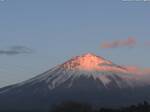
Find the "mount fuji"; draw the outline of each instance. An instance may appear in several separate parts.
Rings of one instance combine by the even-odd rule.
[[[77,101],[89,103],[95,106],[108,106],[106,107],[122,106],[137,103],[146,100],[150,100],[149,93],[150,95],[150,85],[139,81],[141,77],[129,71],[126,67],[120,66],[116,64],[101,57],[91,53],[87,53],[80,56],[77,56],[64,63],[53,68],[41,74],[26,81],[16,84],[5,87],[0,89],[0,110],[48,110],[52,105],[57,104],[64,101]]]

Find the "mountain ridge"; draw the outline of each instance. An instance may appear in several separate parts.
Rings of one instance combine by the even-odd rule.
[[[49,108],[49,104],[54,104],[66,100],[74,100],[92,103],[95,105],[99,105],[99,104],[108,106],[116,104],[117,105],[121,105],[118,103],[124,104],[128,104],[132,102],[137,102],[137,100],[141,100],[145,99],[150,91],[146,90],[141,91],[142,88],[148,88],[150,87],[144,84],[139,84],[137,80],[137,75],[133,74],[129,71],[123,67],[115,64],[103,58],[90,53],[72,58],[68,61],[49,70],[37,76],[23,82],[10,86],[0,89],[0,107],[7,107],[10,109],[14,109],[18,108],[23,109],[27,108],[28,109],[33,109],[31,108],[39,109],[40,104],[42,109]],[[139,92],[134,95],[134,91]],[[113,98],[113,100],[110,104],[110,102]],[[118,97],[119,99],[114,100]]]

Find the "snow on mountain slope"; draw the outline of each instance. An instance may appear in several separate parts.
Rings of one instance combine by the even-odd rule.
[[[102,84],[96,86],[103,86],[108,89],[112,85],[116,86],[118,88],[122,88],[133,87],[137,86],[136,77],[136,76],[132,74],[125,68],[118,65],[114,64],[110,61],[106,60],[103,58],[95,55],[95,54],[88,53],[80,56],[77,56],[71,59],[63,64],[57,66],[42,74],[35,77],[31,79],[15,85],[10,88],[4,90],[0,92],[0,93],[5,92],[14,88],[19,87],[25,85],[31,86],[39,83],[43,82],[47,84],[50,90],[54,89],[60,86],[65,83],[66,84],[66,88],[71,88],[73,85],[75,80],[81,77],[82,76],[86,78],[92,78],[93,80],[97,80]]]
[[[73,101],[77,101],[86,102],[90,104],[96,105],[107,106],[118,106],[132,104],[140,102],[149,99],[150,90],[150,86],[145,84],[144,82],[138,81],[142,79],[139,75],[135,74],[129,70],[125,67],[117,65],[103,58],[90,53],[77,56],[64,63],[53,68],[37,76],[23,82],[2,88],[0,90],[0,110],[14,110],[18,109],[23,110],[31,110],[35,109],[36,110],[41,109],[45,110],[46,109],[48,110],[50,105],[56,104],[62,102],[70,100]]]

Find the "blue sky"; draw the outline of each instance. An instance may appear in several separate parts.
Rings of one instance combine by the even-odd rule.
[[[94,53],[121,65],[135,65],[143,67],[150,67],[150,59],[149,61],[150,54],[149,50],[150,46],[143,44],[146,42],[150,41],[150,13],[149,15],[150,7],[150,2],[143,2],[145,1],[137,2],[124,2],[121,0],[2,0],[0,3],[0,51],[6,51],[10,50],[15,46],[22,46],[26,50],[30,50],[33,52],[27,53],[16,53],[15,55],[11,55],[4,53],[0,53],[0,87],[22,81],[32,77],[43,72],[48,69],[67,60],[73,56],[80,55],[85,53],[90,52]],[[137,40],[137,45],[131,48],[129,47],[123,47],[107,49],[102,49],[100,46],[102,42],[113,41],[120,39],[121,41],[129,37],[133,37]]]

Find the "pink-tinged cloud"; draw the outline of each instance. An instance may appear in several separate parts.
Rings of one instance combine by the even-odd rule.
[[[150,46],[150,41],[148,41],[146,42],[145,43],[146,46]]]
[[[125,68],[131,73],[139,75],[150,75],[150,68],[143,68],[135,66],[126,66]]]
[[[118,40],[110,42],[105,42],[101,44],[101,48],[113,48],[126,47],[132,47],[136,45],[136,43],[137,43],[135,38],[131,37],[128,38],[124,40]]]

